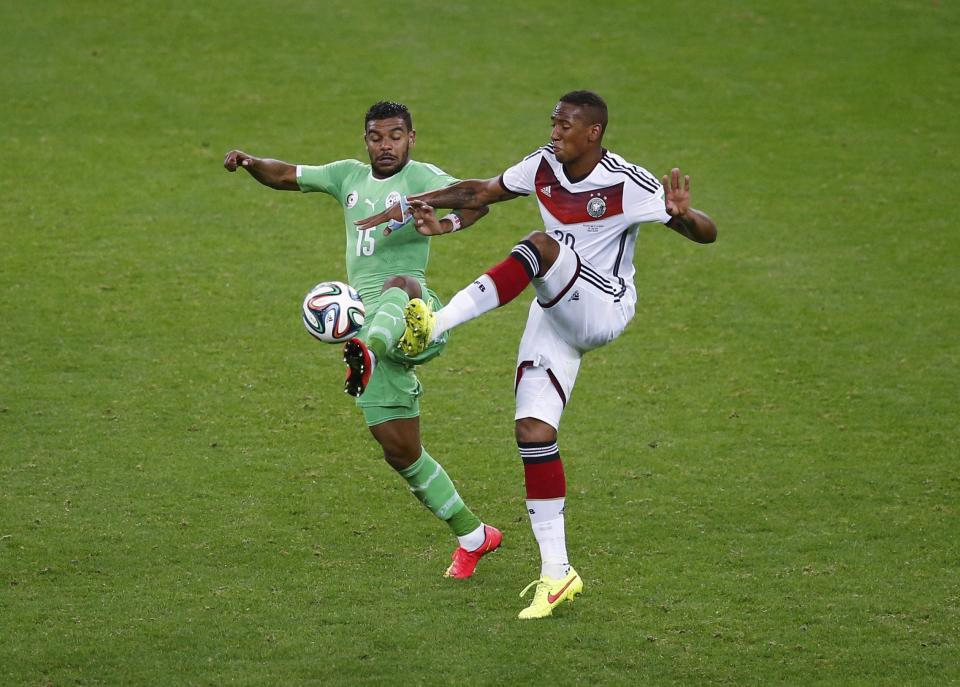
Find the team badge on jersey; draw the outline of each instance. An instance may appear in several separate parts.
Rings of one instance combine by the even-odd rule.
[[[345,202],[345,206],[348,210],[352,208],[357,204],[358,200],[358,193],[354,190],[349,193],[346,198]]]
[[[385,203],[385,207],[389,208],[396,204],[400,201],[400,193],[396,191],[392,191],[386,198]]]
[[[586,208],[587,214],[596,219],[602,217],[606,211],[606,203],[603,197],[592,197],[587,203]]]

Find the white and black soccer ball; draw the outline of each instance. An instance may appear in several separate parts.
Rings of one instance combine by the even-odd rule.
[[[314,286],[304,299],[302,307],[302,320],[308,332],[322,342],[334,344],[341,343],[355,336],[364,323],[365,309],[359,294],[354,288],[342,282],[334,281],[325,281]]]

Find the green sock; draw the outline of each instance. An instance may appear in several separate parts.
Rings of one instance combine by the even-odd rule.
[[[482,523],[464,503],[445,470],[423,449],[420,458],[406,469],[398,472],[407,481],[412,492],[433,514],[446,522],[456,536],[462,536],[477,529]]]
[[[364,329],[365,344],[372,350],[379,360],[384,359],[389,351],[393,350],[405,330],[404,309],[410,299],[408,294],[402,289],[394,287],[382,293],[380,297],[379,306],[369,323]]]

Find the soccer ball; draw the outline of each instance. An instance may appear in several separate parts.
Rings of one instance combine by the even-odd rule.
[[[365,309],[358,292],[347,284],[335,280],[318,283],[306,296],[302,306],[302,320],[308,332],[322,342],[334,344],[341,343],[355,336],[364,323]]]

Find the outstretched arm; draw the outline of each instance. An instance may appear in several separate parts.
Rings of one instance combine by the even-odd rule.
[[[441,189],[408,197],[408,201],[421,201],[429,206],[456,209],[464,208],[478,210],[490,204],[512,199],[519,196],[505,189],[498,176],[487,180],[464,180]],[[381,212],[354,223],[361,229],[367,229],[391,220],[401,221],[401,204],[397,204]],[[480,218],[480,214],[473,221]]]
[[[265,158],[257,158],[239,150],[232,150],[225,156],[224,166],[228,171],[233,172],[240,166],[244,169],[261,184],[279,190],[300,190],[296,177],[296,166],[282,161]]]
[[[486,206],[476,209],[468,208],[460,209],[455,212],[440,218],[437,218],[433,207],[419,200],[410,200],[410,210],[413,217],[414,226],[419,233],[426,236],[430,236],[444,234],[462,230],[472,225],[488,213],[490,209]],[[393,232],[388,226],[383,231],[385,236]]]
[[[667,226],[689,239],[699,243],[713,243],[717,237],[717,227],[711,218],[702,212],[690,207],[690,178],[688,174],[683,177],[683,187],[680,183],[680,172],[679,168],[674,168],[670,175],[666,175],[661,179],[665,192],[666,209],[671,218]]]

